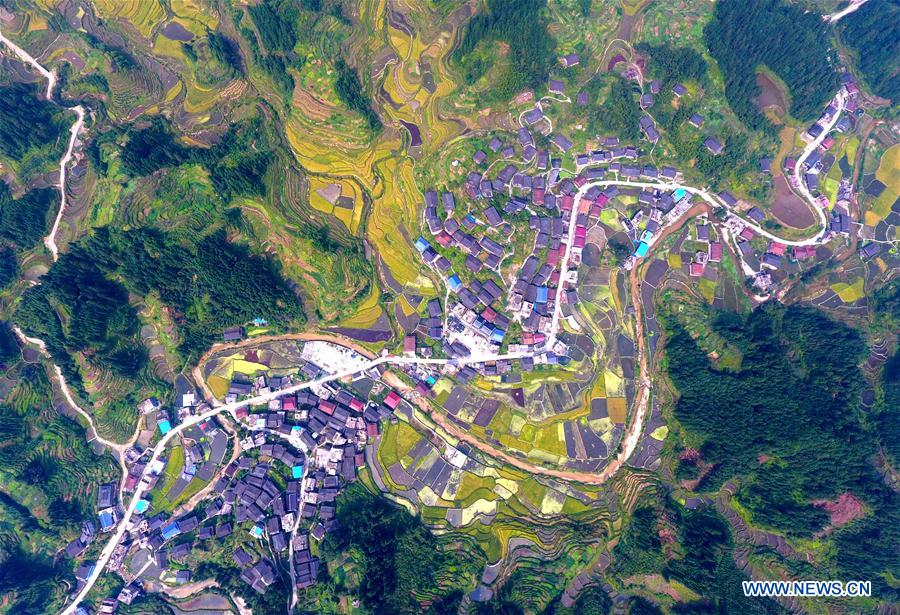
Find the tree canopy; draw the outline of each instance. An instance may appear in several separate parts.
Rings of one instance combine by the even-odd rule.
[[[857,332],[813,310],[768,308],[758,310],[745,318],[723,313],[713,321],[713,330],[743,353],[740,371],[718,371],[686,331],[674,323],[666,347],[670,377],[680,395],[674,415],[690,431],[703,437],[702,456],[717,467],[707,478],[714,486],[740,473],[748,478],[738,496],[759,523],[790,533],[808,535],[822,528],[828,516],[810,502],[815,499],[830,499],[847,490],[857,490],[869,484],[873,470],[870,459],[875,450],[861,423],[858,407],[863,380],[856,363],[865,348]]]
[[[538,88],[546,82],[550,67],[555,60],[556,39],[547,31],[546,0],[488,0],[486,10],[472,18],[464,31],[459,45],[452,56],[462,66],[467,83],[475,83],[491,66],[473,53],[480,44],[501,41],[509,45],[509,66],[499,80],[491,85],[498,98],[507,99],[524,88]],[[497,57],[496,48],[489,55],[492,59]]]
[[[900,38],[897,31],[897,25],[900,21],[900,0],[876,0],[865,4],[840,20],[838,29],[842,43],[853,50],[855,63],[863,77],[866,85],[878,96],[889,99],[896,104],[900,97]]]
[[[778,75],[789,88],[791,96],[790,112],[792,116],[802,121],[812,120],[819,115],[838,87],[838,78],[833,62],[834,53],[829,44],[829,31],[819,15],[804,11],[801,7],[778,0],[725,0],[716,3],[713,18],[704,29],[707,47],[721,69],[725,83],[725,93],[730,107],[747,126],[757,130],[771,126],[753,100],[761,93],[756,81],[756,71],[761,64]]]

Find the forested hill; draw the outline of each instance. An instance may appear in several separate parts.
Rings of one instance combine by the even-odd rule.
[[[486,10],[473,18],[466,27],[459,45],[454,54],[454,60],[462,66],[467,83],[472,84],[489,71],[493,64],[500,59],[495,43],[502,42],[509,44],[508,59],[509,65],[492,85],[491,91],[497,99],[507,100],[524,88],[537,88],[545,83],[551,64],[555,61],[554,54],[557,42],[547,29],[547,21],[545,16],[546,0],[488,0]],[[490,50],[477,54],[478,48],[487,44]]]
[[[801,122],[814,119],[837,90],[838,84],[834,52],[829,45],[830,31],[819,15],[777,0],[724,0],[716,3],[713,18],[704,29],[707,47],[723,73],[727,100],[735,114],[750,128],[760,129],[770,125],[753,101],[760,93],[755,78],[757,69],[762,65],[775,73],[789,88],[791,97],[790,114]]]
[[[224,232],[218,232],[189,245],[166,233],[150,228],[120,231],[104,227],[72,247],[50,270],[40,285],[27,290],[14,318],[29,334],[42,338],[74,384],[81,381],[70,353],[85,352],[97,364],[127,378],[133,378],[142,370],[148,359],[139,339],[137,314],[128,301],[128,292],[142,297],[154,292],[172,312],[181,342],[180,349],[186,359],[197,356],[219,337],[224,328],[245,323],[257,317],[268,320],[276,327],[302,323],[303,315],[299,300],[278,273],[270,260],[250,253],[246,247],[229,242]],[[64,328],[60,309],[69,316]]]
[[[703,442],[700,451],[703,461],[713,467],[700,477],[699,491],[717,490],[725,480],[738,479],[737,498],[755,525],[770,528],[789,536],[811,538],[830,525],[829,514],[823,504],[850,495],[870,510],[861,521],[847,525],[835,534],[837,577],[872,579],[880,594],[895,592],[884,580],[900,573],[896,560],[889,556],[900,548],[898,495],[886,487],[874,464],[881,436],[861,413],[860,398],[864,383],[859,365],[866,347],[856,331],[812,309],[767,306],[744,318],[722,312],[713,322],[713,331],[740,351],[742,359],[739,371],[717,370],[689,334],[670,318],[666,351],[670,377],[679,395],[674,414],[693,440]],[[862,558],[861,536],[878,536],[885,548],[867,558]]]
[[[838,29],[842,43],[852,50],[855,62],[866,84],[877,95],[895,102],[900,101],[900,35],[897,30],[900,25],[900,0],[874,0],[866,3],[862,7],[840,20]]]

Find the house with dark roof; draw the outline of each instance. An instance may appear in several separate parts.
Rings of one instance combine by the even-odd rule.
[[[694,112],[689,119],[689,123],[696,128],[700,129],[703,125],[705,120],[702,116]]]
[[[655,144],[659,139],[659,134],[655,125],[651,117],[645,114],[641,118],[639,122],[640,128],[646,137],[650,142]]]
[[[731,207],[735,206],[737,203],[737,199],[729,192],[725,190],[719,192],[717,196],[728,206]]]
[[[749,217],[758,223],[762,223],[765,219],[765,213],[757,207],[752,207],[747,213],[748,217]]]
[[[568,138],[563,135],[556,133],[550,139],[551,142],[564,152],[568,152],[572,146],[572,142]]]
[[[572,67],[578,65],[580,61],[578,54],[573,53],[562,56],[560,59],[560,63],[565,67]]]
[[[114,482],[101,484],[98,489],[98,495],[97,506],[99,510],[109,508],[115,505],[116,492],[115,490],[116,484]]]
[[[714,155],[718,155],[722,154],[724,150],[724,146],[715,138],[710,136],[705,139],[703,143],[704,147],[710,152]]]
[[[227,342],[230,341],[238,341],[244,338],[244,331],[243,327],[231,327],[223,330],[223,340]]]
[[[768,252],[762,256],[762,264],[772,269],[777,269],[780,267],[782,258],[777,255]]]
[[[679,98],[683,97],[687,93],[687,89],[683,84],[678,83],[673,86],[673,91],[675,95]]]
[[[818,188],[818,174],[814,173],[805,173],[804,180],[808,188],[811,192],[815,192]]]
[[[542,111],[540,107],[536,106],[524,113],[523,118],[527,124],[531,125],[541,120],[544,116]]]

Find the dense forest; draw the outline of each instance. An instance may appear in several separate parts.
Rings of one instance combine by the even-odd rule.
[[[762,64],[777,75],[789,88],[791,96],[790,114],[803,122],[817,118],[827,102],[837,90],[838,78],[832,61],[833,51],[828,45],[829,33],[820,16],[779,0],[762,0],[751,2],[740,0],[724,0],[716,3],[713,18],[704,29],[707,47],[723,73],[728,103],[739,119],[752,129],[771,129],[771,125],[760,111],[754,100],[761,92],[755,78],[757,68]]]
[[[900,37],[897,32],[897,25],[900,21],[900,0],[876,0],[865,4],[857,10],[842,18],[838,23],[841,42],[853,51],[856,64],[864,79],[867,86],[878,96],[889,99],[896,104],[900,99]]]
[[[362,115],[371,130],[376,131],[381,128],[381,121],[373,109],[372,104],[365,92],[357,74],[342,58],[338,58],[335,63],[335,68],[337,72],[337,77],[335,85],[336,92],[342,101],[352,110]]]
[[[127,131],[128,139],[126,145],[120,150],[124,171],[134,177],[149,175],[163,168],[179,166],[183,164],[200,164],[206,169],[217,192],[226,202],[235,195],[264,196],[266,191],[264,177],[273,159],[265,143],[258,143],[266,134],[262,128],[260,118],[239,123],[232,127],[219,142],[210,148],[188,147],[178,142],[169,125],[159,118],[145,128],[139,129],[131,128]],[[115,135],[104,137],[104,142],[111,142]]]
[[[13,198],[8,186],[0,180],[0,237],[14,244],[21,250],[26,250],[38,245],[51,224],[59,203],[59,192],[52,188],[37,188],[28,192],[17,199]]]
[[[670,506],[667,511],[677,526],[677,534],[681,557],[669,560],[663,568],[664,577],[678,581],[702,596],[700,602],[687,605],[684,612],[740,613],[744,615],[760,615],[786,612],[775,600],[764,598],[749,598],[743,595],[740,583],[748,577],[735,566],[732,555],[733,547],[729,530],[725,520],[713,510],[688,511]]]
[[[293,23],[297,17],[296,12],[288,3],[276,3],[270,0],[265,0],[255,5],[248,6],[248,11],[259,34],[263,45],[269,53],[279,52],[283,54],[291,52],[298,41]]]
[[[249,44],[254,63],[262,69],[272,80],[282,97],[285,104],[289,104],[294,88],[294,80],[288,69],[292,64],[304,61],[293,52],[298,40],[296,24],[298,16],[298,6],[307,10],[318,10],[321,2],[308,0],[298,3],[275,0],[265,0],[247,8],[254,28],[243,26],[240,31]]]
[[[688,47],[674,47],[668,44],[652,45],[645,43],[641,43],[636,46],[636,52],[650,57],[650,68],[653,75],[659,79],[663,89],[668,90],[677,83],[683,83],[687,81],[704,81],[708,70],[706,61],[701,54]]]
[[[0,291],[1,291],[18,279],[19,271],[19,265],[18,258],[14,249],[10,246],[0,246]]]
[[[95,261],[93,252],[83,244],[76,244],[58,260],[44,277],[41,285],[32,287],[25,292],[15,315],[16,322],[30,334],[44,340],[49,350],[68,378],[77,386],[80,382],[75,362],[69,353],[84,352],[96,366],[103,367],[124,378],[134,379],[146,365],[147,354],[139,338],[139,324],[136,311],[129,303],[127,290],[118,282],[109,279]]]
[[[338,498],[338,530],[328,534],[322,553],[329,561],[350,555],[360,572],[359,598],[368,611],[374,613],[428,613],[432,615],[456,613],[464,591],[472,588],[485,563],[484,557],[473,557],[471,550],[453,550],[451,542],[436,537],[416,518],[382,498],[371,494],[358,484],[354,484]]]
[[[883,396],[880,411],[877,418],[881,441],[885,451],[894,467],[900,467],[900,431],[897,427],[900,423],[900,348],[886,363],[883,368],[881,386],[882,384]]]
[[[84,352],[94,362],[126,377],[135,377],[146,365],[146,352],[140,342],[137,315],[128,302],[128,291],[142,297],[154,291],[170,309],[178,329],[182,352],[186,359],[195,357],[219,337],[224,328],[245,323],[258,316],[278,325],[303,319],[299,301],[267,259],[249,253],[245,247],[230,243],[221,231],[189,245],[168,234],[149,228],[121,231],[104,227],[72,247],[49,271],[42,284],[27,290],[15,315],[16,321],[28,332],[43,339],[68,376],[77,383],[78,375],[70,355],[72,351]]]
[[[497,48],[493,46],[484,54],[475,53],[481,43],[489,44],[502,41],[509,45],[508,58],[509,66],[500,78],[492,82],[490,95],[502,100],[507,100],[524,88],[539,88],[545,84],[550,68],[555,60],[556,40],[547,32],[546,0],[487,0],[487,10],[473,17],[466,27],[459,45],[453,55],[453,59],[462,67],[466,83],[473,84],[488,71],[497,57]]]
[[[669,377],[680,395],[674,413],[692,441],[699,439],[702,458],[715,465],[699,489],[716,488],[731,477],[739,480],[737,499],[749,513],[753,523],[793,536],[808,537],[830,525],[829,513],[813,502],[831,501],[849,492],[870,510],[865,517],[834,532],[836,578],[873,579],[873,591],[886,598],[900,595],[885,579],[900,574],[896,553],[900,546],[900,507],[897,494],[886,486],[873,465],[880,440],[891,443],[893,426],[884,433],[872,430],[873,424],[861,416],[859,399],[865,383],[858,366],[866,347],[855,330],[809,308],[769,306],[744,317],[722,313],[713,320],[713,330],[743,354],[740,371],[717,371],[689,334],[669,317],[664,318],[669,332],[666,347]],[[888,379],[895,368],[890,362],[884,370]]]
[[[700,600],[680,605],[677,612],[692,613],[737,613],[750,614],[781,613],[782,609],[773,601],[745,598],[740,590],[741,582],[748,577],[736,567],[732,557],[733,546],[726,522],[713,510],[688,511],[665,496],[658,496],[642,502],[633,512],[614,551],[615,560],[611,569],[618,578],[662,573],[665,578],[682,583],[701,596]],[[649,602],[638,609],[656,609],[647,612],[661,612]]]
[[[232,75],[240,75],[244,73],[244,68],[240,53],[240,49],[237,43],[219,31],[207,30],[207,44],[213,56],[219,64],[229,68]]]
[[[48,152],[48,158],[55,158],[61,155],[66,145],[64,134],[71,121],[60,108],[41,98],[43,91],[37,84],[14,83],[0,88],[0,155],[20,162],[31,150],[47,148],[50,143],[52,151]]]
[[[742,369],[738,372],[717,371],[687,332],[673,324],[666,347],[670,377],[680,395],[674,414],[687,430],[703,438],[702,457],[717,466],[706,479],[713,487],[738,474],[747,476],[739,497],[752,513],[756,522],[793,534],[808,535],[822,528],[828,517],[824,510],[809,503],[815,499],[831,499],[848,490],[859,491],[872,479],[871,457],[875,449],[858,416],[858,402],[864,381],[856,364],[865,347],[855,331],[814,311],[795,308],[784,310],[772,308],[757,310],[745,319],[724,312],[713,321],[713,330],[743,353]]]
[[[639,125],[641,114],[636,95],[630,83],[619,77],[612,77],[612,82],[606,77],[596,76],[585,86],[584,90],[594,101],[602,99],[602,103],[590,105],[587,110],[590,131],[595,134],[604,134],[615,135],[627,141],[633,141],[640,138]]]
[[[21,357],[21,351],[16,338],[9,323],[5,321],[0,321],[0,374],[3,374],[17,363]]]

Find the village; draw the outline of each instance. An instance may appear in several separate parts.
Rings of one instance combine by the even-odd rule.
[[[792,273],[818,260],[816,246],[838,236],[849,237],[851,225],[849,180],[842,180],[834,204],[818,188],[816,179],[823,170],[823,158],[835,142],[824,126],[841,133],[852,126],[846,113],[855,110],[859,88],[845,72],[842,91],[803,136],[810,146],[799,159],[786,157],[783,168],[793,188],[802,195],[804,189],[823,224],[820,232],[810,240],[782,241],[768,229],[770,223],[762,209],[736,197],[725,189],[715,194],[684,185],[682,173],[674,167],[645,164],[658,137],[652,118],[647,115],[661,84],[653,80],[639,102],[642,111],[641,130],[651,149],[621,143],[618,137],[597,137],[598,149],[571,154],[572,141],[555,131],[540,102],[519,117],[520,127],[512,139],[492,138],[486,151],[477,150],[471,160],[478,169],[467,172],[461,195],[427,188],[423,208],[424,234],[413,242],[423,262],[441,278],[448,291],[445,306],[437,298],[429,301],[422,319],[420,343],[408,336],[403,350],[421,349],[428,356],[464,357],[470,355],[542,348],[547,353],[522,360],[523,369],[532,369],[535,359],[553,363],[566,356],[567,348],[555,338],[560,314],[577,328],[571,315],[578,298],[578,270],[586,244],[626,232],[632,253],[619,264],[627,271],[647,255],[658,238],[697,204],[710,205],[709,220],[699,230],[698,240],[705,245],[686,265],[692,277],[702,277],[708,262],[720,262],[725,244],[732,247],[757,297],[772,296]],[[725,148],[715,136],[707,136],[703,146],[713,155],[721,155]],[[881,245],[872,242],[860,248],[865,259],[877,255]],[[550,80],[548,88],[551,95],[566,96],[562,81]],[[759,176],[771,175],[771,158],[759,160]],[[514,237],[531,237],[523,253],[516,253]],[[565,68],[579,63],[574,55],[560,59]],[[701,130],[704,118],[695,115],[689,124]],[[675,97],[685,96],[685,87],[675,84]],[[575,104],[588,104],[579,92]],[[518,268],[509,261],[520,257]]]
[[[154,447],[126,450],[129,473],[123,484],[109,483],[98,486],[97,523],[86,522],[81,536],[66,547],[66,557],[79,558],[94,540],[103,540],[122,523],[126,523],[124,534],[105,565],[128,581],[116,598],[107,600],[99,612],[114,613],[117,601],[128,604],[144,591],[188,584],[197,580],[189,564],[191,551],[208,541],[224,541],[236,533],[242,536],[231,557],[243,581],[259,593],[265,593],[287,561],[295,587],[302,589],[315,584],[319,564],[313,550],[335,526],[335,500],[341,489],[356,479],[358,471],[367,464],[365,448],[380,432],[380,422],[389,417],[402,400],[394,390],[378,390],[378,402],[362,398],[338,383],[327,382],[279,396],[305,376],[319,377],[324,369],[310,360],[298,366],[297,381],[292,377],[235,378],[224,400],[232,403],[268,394],[271,400],[257,407],[240,406],[229,419],[218,415],[198,421],[179,433],[179,445],[168,450],[168,458],[149,459]],[[141,422],[162,436],[211,409],[193,390],[181,393],[178,409],[166,409],[155,398],[140,402]],[[307,357],[320,358],[327,368],[329,360],[363,360],[351,350],[322,342],[308,344]],[[176,501],[194,480],[204,489],[174,511],[154,511],[156,502]],[[95,562],[86,561],[78,567],[76,575],[79,590],[95,571]],[[123,518],[126,513],[119,501],[120,491],[123,499],[136,492],[143,493],[126,522]],[[375,369],[361,379],[379,374]],[[169,476],[178,477],[164,486]]]
[[[124,453],[129,472],[123,481],[99,486],[96,523],[85,522],[81,536],[67,546],[66,556],[79,559],[96,540],[110,540],[111,551],[78,566],[76,593],[88,590],[106,567],[127,581],[116,598],[107,598],[99,612],[110,613],[145,592],[161,591],[198,582],[191,558],[211,541],[232,541],[231,560],[244,583],[261,594],[289,572],[293,592],[316,584],[320,544],[337,525],[335,499],[363,468],[379,462],[376,446],[385,421],[414,423],[415,405],[437,403],[446,411],[450,426],[483,435],[487,444],[524,461],[531,457],[491,428],[507,410],[496,397],[472,396],[467,388],[476,378],[500,380],[495,393],[506,393],[518,407],[540,408],[544,388],[527,395],[517,383],[535,369],[590,369],[578,308],[584,283],[578,272],[599,265],[600,246],[612,251],[611,237],[619,240],[611,271],[631,272],[688,217],[695,217],[668,249],[680,257],[652,263],[644,283],[651,295],[668,267],[681,268],[689,279],[716,282],[726,250],[733,251],[758,301],[774,294],[799,268],[823,257],[816,246],[850,233],[849,184],[842,182],[835,204],[818,192],[816,177],[833,142],[827,133],[849,128],[841,112],[851,109],[858,90],[850,81],[804,137],[809,146],[802,156],[783,162],[793,188],[812,195],[826,224],[813,240],[781,240],[768,230],[765,212],[727,192],[690,187],[678,168],[647,163],[658,136],[650,111],[660,84],[651,82],[641,101],[643,144],[623,145],[617,137],[599,137],[596,149],[574,154],[571,140],[555,131],[540,102],[522,115],[514,138],[493,137],[487,148],[476,152],[459,193],[429,189],[424,192],[423,233],[413,243],[422,260],[446,285],[446,297],[423,300],[417,327],[402,339],[402,354],[375,359],[333,341],[300,342],[291,373],[276,375],[265,370],[233,371],[221,395],[210,396],[185,380],[178,388],[175,408],[149,398],[138,406],[148,436]],[[589,421],[560,423],[559,449],[550,466],[599,472],[625,437],[625,419],[636,398],[635,342],[610,324],[606,348],[615,390],[592,399]],[[437,496],[455,490],[464,472],[482,472],[468,445],[421,441],[408,453],[413,463],[387,466],[389,481]],[[654,434],[664,425],[656,404],[629,465],[653,470],[658,464],[663,441]],[[578,407],[578,398],[591,376],[564,397],[547,387],[550,414]],[[645,315],[653,350],[660,331],[650,301]],[[402,377],[404,394],[384,383],[389,362]],[[223,342],[240,344],[246,333],[240,326],[223,332]],[[721,155],[724,147],[714,135],[703,141],[711,155]],[[871,243],[859,248],[864,258],[876,256],[879,246]],[[466,510],[449,510],[447,521],[459,524]],[[551,95],[566,96],[562,82],[550,81]],[[260,362],[253,350],[240,357],[249,366]],[[771,162],[760,160],[760,175],[771,174]],[[704,119],[696,115],[689,124],[701,130]],[[579,92],[575,104],[588,104]],[[676,97],[687,94],[676,84]]]

